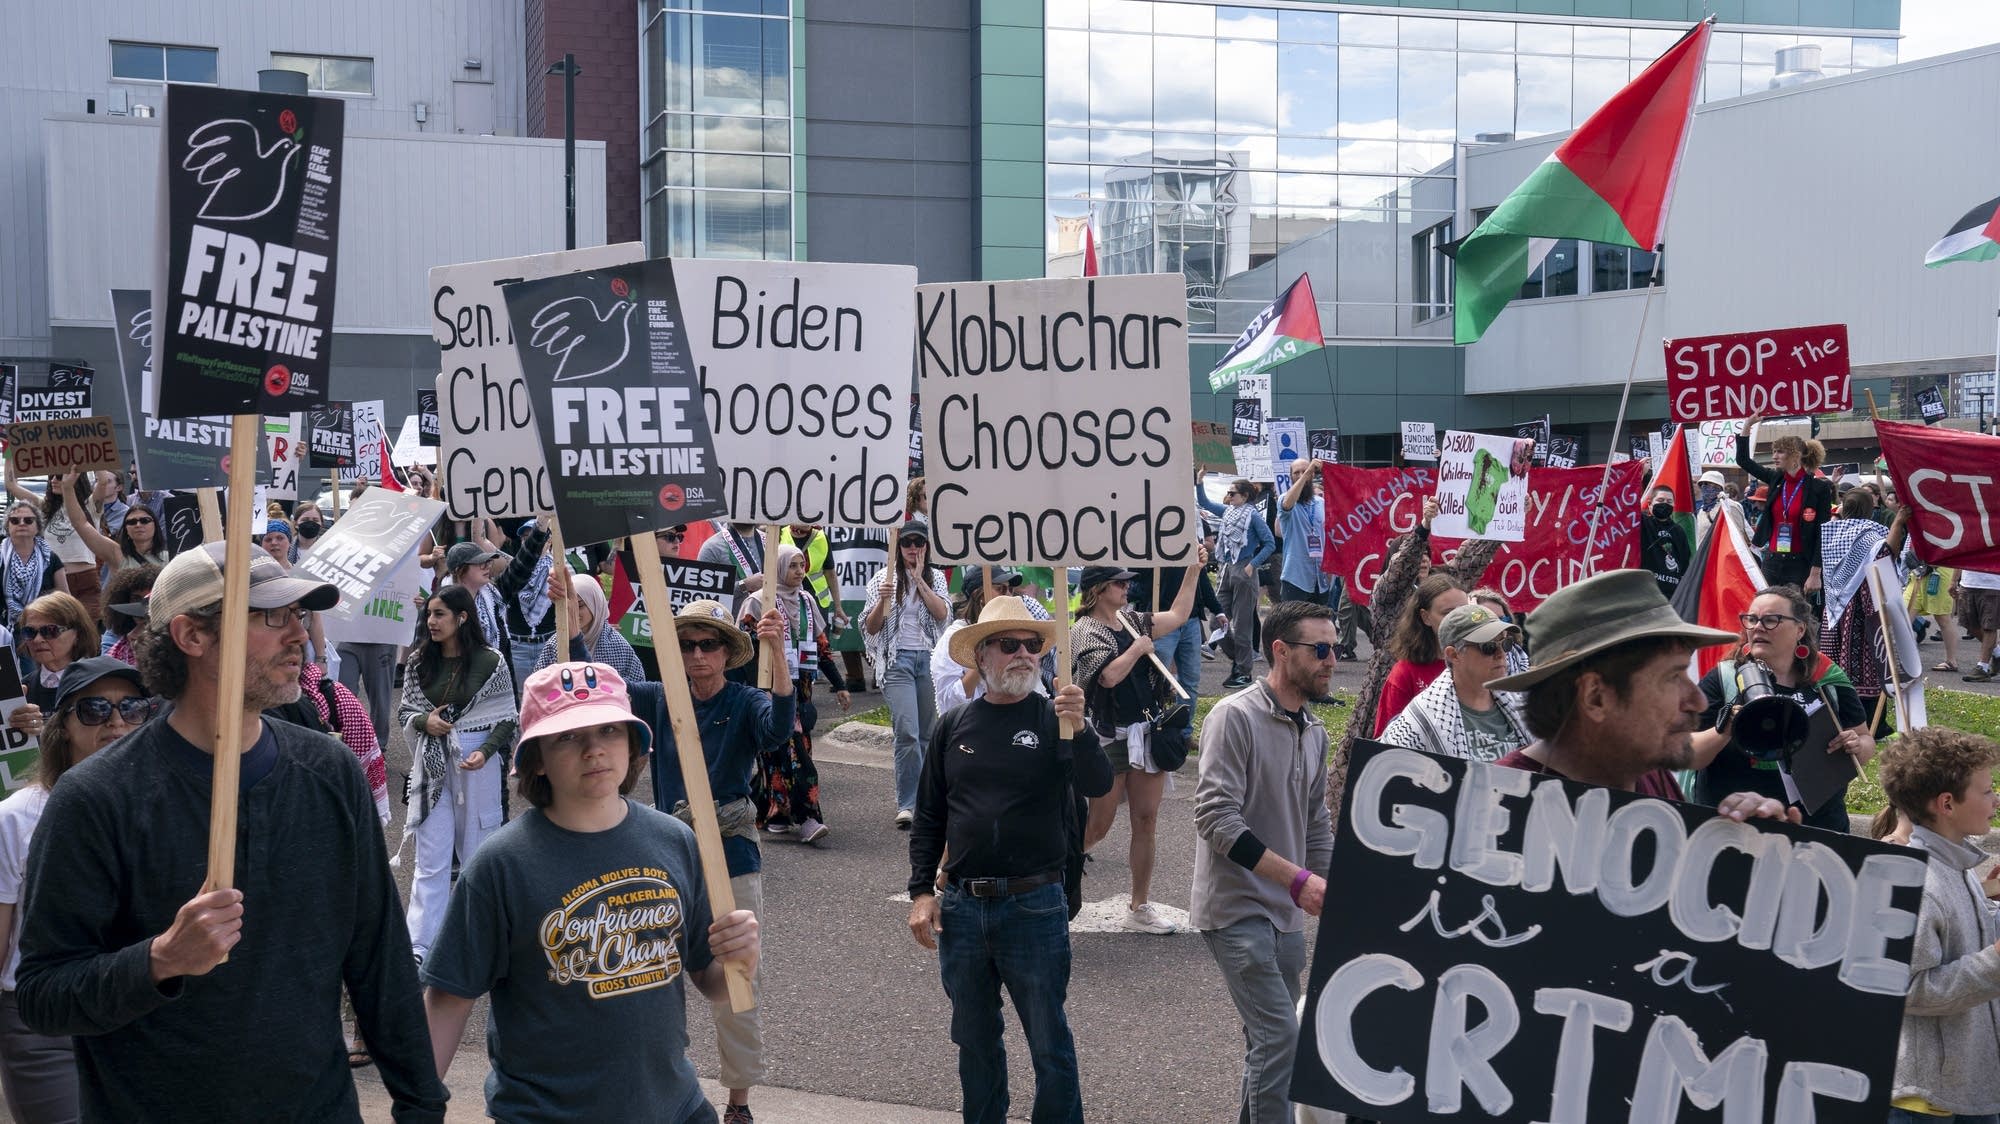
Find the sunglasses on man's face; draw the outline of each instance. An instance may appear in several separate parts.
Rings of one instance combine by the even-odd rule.
[[[684,532],[674,531],[662,531],[656,533],[656,538],[666,541],[678,542],[684,540],[685,536]]]
[[[1325,661],[1332,657],[1336,645],[1330,642],[1318,642],[1309,644],[1297,641],[1283,640],[1290,647],[1301,648],[1311,651],[1316,660]]]
[[[1018,653],[1024,648],[1031,654],[1040,654],[1044,646],[1044,639],[1039,636],[1025,638],[1009,637],[998,637],[987,641],[1003,653],[1010,656]]]
[[[727,641],[720,638],[708,637],[699,639],[681,639],[679,644],[680,649],[683,653],[698,652],[705,654],[713,653],[728,647]]]
[[[115,711],[127,725],[139,725],[149,720],[157,711],[159,700],[148,697],[128,697],[114,702],[102,696],[87,696],[76,701],[75,708],[78,719],[83,725],[91,727],[101,726],[109,721]]]

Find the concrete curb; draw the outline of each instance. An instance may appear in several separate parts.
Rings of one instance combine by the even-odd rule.
[[[894,736],[892,728],[850,720],[816,735],[813,746],[813,757],[817,761],[873,768],[892,769],[894,761]]]

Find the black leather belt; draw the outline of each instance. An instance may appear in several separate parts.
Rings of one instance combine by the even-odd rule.
[[[1011,877],[960,879],[951,879],[949,883],[961,892],[977,898],[993,898],[1018,895],[1060,881],[1064,873],[1058,869],[1030,875]]]

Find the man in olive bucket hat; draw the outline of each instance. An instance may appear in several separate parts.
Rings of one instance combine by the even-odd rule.
[[[1489,690],[1526,692],[1524,718],[1535,742],[1498,760],[1500,765],[1675,801],[1685,799],[1673,772],[1693,765],[1692,732],[1706,701],[1688,673],[1690,656],[1700,648],[1737,641],[1737,634],[1684,622],[1660,593],[1650,571],[1627,569],[1598,574],[1557,591],[1525,618],[1531,661],[1528,671],[1487,682]],[[1798,814],[1777,800],[1744,791],[1722,799],[1717,810],[1737,821],[1760,816],[1798,822]]]
[[[726,606],[705,598],[685,604],[673,618],[722,835],[726,863],[737,907],[762,917],[761,860],[751,788],[761,753],[784,744],[792,734],[795,710],[792,680],[778,675],[770,692],[726,678],[726,671],[746,665],[755,655],[750,636],[738,627]],[[725,1002],[714,1006],[721,1082],[728,1091],[723,1124],[749,1124],[748,1097],[751,1087],[764,1083],[766,1071],[759,1007],[737,1014]],[[656,807],[690,820],[681,772],[671,752],[654,761],[652,773]],[[656,730],[672,730],[663,690],[658,684],[632,684],[634,712]],[[776,609],[770,609],[758,621],[758,635],[765,643],[783,644],[785,629]]]

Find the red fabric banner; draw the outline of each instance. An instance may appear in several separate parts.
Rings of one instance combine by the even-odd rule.
[[[2000,573],[2000,437],[1894,422],[1876,421],[1877,434],[1896,492],[1910,510],[1910,545],[1924,563]]]
[[[1532,609],[1556,590],[1592,574],[1640,565],[1639,527],[1645,464],[1636,460],[1611,467],[1609,502],[1599,524],[1597,553],[1587,571],[1584,566],[1592,510],[1604,476],[1603,465],[1564,469],[1535,468],[1530,471],[1527,533],[1523,542],[1502,544],[1481,583],[1499,588],[1517,615]],[[1413,529],[1421,515],[1423,498],[1436,493],[1436,466],[1422,465],[1398,469],[1364,469],[1323,464],[1327,528],[1323,569],[1340,577],[1357,603],[1370,604],[1373,589],[1384,565],[1390,540]],[[1432,538],[1432,560],[1440,562],[1451,559],[1464,540]]]

